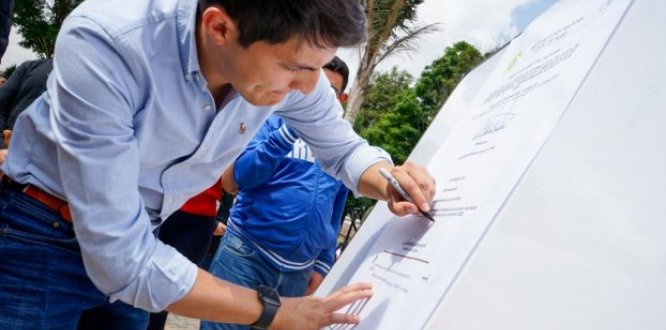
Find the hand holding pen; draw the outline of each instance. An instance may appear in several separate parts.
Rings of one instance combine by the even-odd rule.
[[[434,221],[433,217],[427,213],[430,209],[430,205],[435,193],[435,181],[425,168],[414,164],[408,161],[404,165],[393,168],[391,172],[383,168],[379,168],[379,173],[389,182],[389,207],[394,214],[401,215],[405,215],[418,212],[428,219]]]

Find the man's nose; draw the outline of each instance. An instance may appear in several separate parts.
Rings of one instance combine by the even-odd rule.
[[[291,82],[290,87],[292,89],[298,90],[305,94],[311,93],[315,88],[317,84],[320,74],[320,70],[303,70],[296,75],[295,79]]]

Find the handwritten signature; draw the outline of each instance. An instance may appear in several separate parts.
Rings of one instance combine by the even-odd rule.
[[[507,122],[515,118],[517,114],[513,113],[500,113],[493,116],[487,119],[485,123],[475,135],[474,134],[473,141],[478,139],[489,135],[499,131],[505,128]]]

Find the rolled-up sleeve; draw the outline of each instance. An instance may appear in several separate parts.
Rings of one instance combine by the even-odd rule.
[[[376,163],[383,161],[392,162],[390,155],[383,149],[369,145],[367,141],[356,134],[350,123],[341,118],[340,113],[343,111],[322,71],[316,90],[307,95],[296,93],[289,96],[285,109],[277,112],[298,135],[303,140],[310,146],[314,154],[326,172],[339,179],[358,197],[358,186],[361,176],[367,168]]]
[[[122,42],[107,33],[93,22],[81,17],[70,17],[63,26],[56,45],[53,77],[49,80],[50,126],[57,142],[58,162],[63,189],[72,211],[74,227],[88,276],[99,289],[110,297],[149,311],[161,310],[188,293],[194,284],[197,268],[173,248],[162,243],[155,238],[138,186],[140,159],[133,118],[146,92],[136,65],[128,62]]]

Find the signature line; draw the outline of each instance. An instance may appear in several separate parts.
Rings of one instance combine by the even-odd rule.
[[[393,255],[421,262],[428,264],[429,264],[429,261],[422,259],[405,255],[394,252],[387,250],[382,251],[384,252]]]

